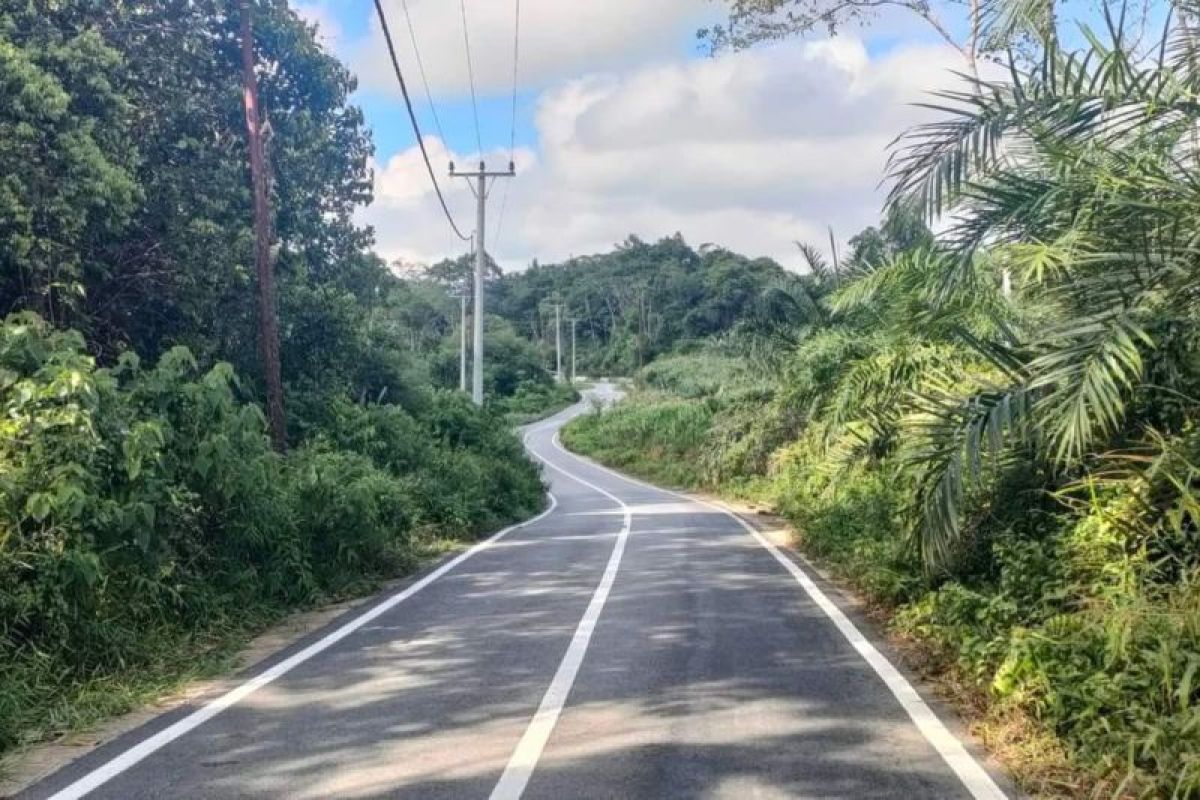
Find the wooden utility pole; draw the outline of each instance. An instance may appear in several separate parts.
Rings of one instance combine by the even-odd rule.
[[[251,19],[251,0],[240,0],[244,105],[253,193],[254,248],[259,300],[259,348],[267,394],[267,413],[273,447],[280,452],[286,451],[287,443],[280,361],[279,339],[270,235],[270,216],[265,157],[262,133]]]

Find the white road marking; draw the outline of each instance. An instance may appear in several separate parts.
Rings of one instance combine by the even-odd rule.
[[[618,535],[603,575],[574,634],[566,652],[538,708],[509,759],[504,771],[490,796],[492,800],[516,800],[522,796],[562,712],[585,656],[593,633],[618,572],[632,524],[632,515],[628,506],[613,494],[547,460],[530,449],[531,454],[552,469],[616,502],[623,511],[623,527]]]
[[[547,509],[527,521],[505,528],[444,564],[418,581],[376,605],[317,641],[124,752],[53,795],[50,800],[78,800],[168,744],[198,727],[259,689],[269,684],[335,644],[419,592],[468,559],[486,549],[513,531],[530,525],[548,516],[557,506],[556,497],[548,493],[550,504]]]
[[[626,482],[663,492],[716,510],[733,518],[781,563],[887,685],[920,730],[977,800],[1000,800],[1006,796],[937,717],[910,684],[800,568],[740,516],[721,506],[640,481],[564,450],[556,432],[551,444],[565,455],[591,465]],[[312,644],[138,744],[53,795],[51,800],[75,800],[84,796],[172,742],[299,666],[400,604],[467,560],[512,532],[546,518],[557,506],[557,499],[549,493],[550,506],[534,518],[502,530]],[[615,495],[530,451],[534,456],[553,469],[611,499],[621,507],[624,521],[603,575],[547,691],[491,795],[494,800],[514,800],[522,795],[562,712],[619,569],[632,521],[631,508]],[[555,426],[560,415],[526,431],[526,442],[532,433]]]
[[[1006,796],[988,773],[971,755],[894,665],[865,637],[842,611],[798,565],[743,518],[725,507],[638,480],[606,467],[591,459],[566,451],[556,433],[551,442],[559,451],[629,483],[675,496],[718,511],[732,518],[764,547],[792,576],[858,653],[872,668],[899,702],[918,729],[956,775],[975,800],[1006,800]]]

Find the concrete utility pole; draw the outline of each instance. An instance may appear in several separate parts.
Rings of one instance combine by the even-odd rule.
[[[576,382],[576,326],[578,319],[570,318],[571,330],[571,359],[570,382],[573,387]]]
[[[459,390],[465,393],[467,389],[467,302],[469,294],[465,286],[450,296],[460,299],[460,377]]]
[[[450,162],[450,176],[466,178],[477,198],[477,227],[474,238],[475,252],[473,348],[473,375],[472,398],[477,405],[483,405],[483,372],[484,350],[483,336],[484,316],[484,281],[486,266],[485,234],[486,224],[487,179],[515,177],[515,164],[510,162],[506,171],[487,172],[485,161],[479,161],[479,170],[471,172],[456,171],[454,162]]]
[[[561,303],[555,302],[555,329],[556,351],[556,379],[559,383],[563,382],[562,346],[561,335]]]

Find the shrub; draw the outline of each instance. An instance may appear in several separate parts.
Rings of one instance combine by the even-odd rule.
[[[655,398],[637,402],[628,402],[578,418],[563,430],[563,440],[571,447],[594,456],[605,462],[647,477],[678,486],[694,486],[705,482],[700,467],[700,454],[705,445],[715,406],[707,402],[666,398]]]
[[[514,424],[525,424],[543,418],[563,409],[580,400],[580,394],[570,385],[547,381],[523,381],[518,385],[514,394],[494,401],[496,410],[508,417]]]
[[[746,360],[713,354],[663,356],[639,370],[634,378],[639,387],[672,394],[687,399],[703,398],[747,387],[752,379],[752,371]]]
[[[477,409],[459,394],[433,394],[414,416],[396,405],[361,405],[340,397],[325,404],[319,425],[309,423],[310,439],[284,458],[271,451],[259,407],[239,400],[239,381],[228,364],[202,370],[186,349],[168,350],[151,369],[127,353],[112,368],[98,368],[77,333],[55,330],[33,315],[17,315],[0,324],[0,750],[44,730],[53,714],[72,719],[89,708],[115,712],[136,699],[94,690],[139,675],[177,675],[222,633],[242,631],[286,608],[365,587],[412,564],[418,532],[434,525],[451,535],[475,533],[534,511],[544,497],[538,470],[526,459],[519,441],[494,412]]]
[[[376,467],[371,458],[363,454],[306,448],[289,458],[290,506],[294,511],[300,537],[311,557],[317,579],[324,586],[336,588],[363,582],[396,570],[406,562],[415,503],[403,483]]]

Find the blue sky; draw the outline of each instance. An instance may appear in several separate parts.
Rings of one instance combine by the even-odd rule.
[[[429,134],[437,133],[439,126],[451,148],[460,152],[477,150],[475,107],[484,148],[508,147],[513,137],[513,100],[511,82],[500,89],[479,87],[474,105],[468,93],[460,91],[439,93],[434,99],[436,120],[426,97],[412,58],[407,24],[399,0],[390,0],[384,4],[395,42],[400,50],[422,131]],[[383,160],[414,144],[415,140],[394,83],[383,87],[374,82],[358,93],[356,100],[362,107],[374,132],[378,156]],[[348,0],[322,3],[310,1],[297,4],[316,12],[325,28],[332,22],[340,45],[371,38],[376,29],[374,8],[371,0]],[[515,124],[517,146],[536,149],[538,137],[533,118],[539,93],[547,86],[541,75],[527,75],[517,88]],[[690,60],[703,57],[698,49],[695,32],[699,23],[712,15],[699,12],[684,17],[677,29],[663,41],[658,57]],[[512,0],[467,0],[468,29],[476,38],[473,52],[479,47],[478,22],[472,25],[471,12],[481,6],[514,6]],[[447,0],[438,0],[453,13],[453,21],[461,26],[458,5]],[[410,11],[415,12],[430,4],[430,0],[409,0]],[[465,46],[456,55],[465,62]],[[421,29],[415,24],[420,45]]]
[[[384,92],[362,92],[355,100],[363,109],[373,131],[378,158],[386,159],[413,145],[415,141],[403,104]],[[449,146],[460,153],[477,149],[472,105],[469,100],[454,100],[437,105],[437,114]],[[481,136],[485,147],[508,147],[511,139],[512,102],[511,97],[482,97],[478,105]],[[516,145],[524,147],[536,147],[537,137],[532,121],[532,110],[537,94],[527,91],[519,94],[516,136]],[[422,130],[432,134],[438,133],[427,105],[423,100],[415,105]]]
[[[864,27],[846,26],[834,40],[821,35],[712,59],[698,51],[695,31],[719,16],[718,0],[522,0],[522,54],[516,118],[517,179],[493,197],[488,248],[506,269],[518,269],[534,258],[545,262],[607,249],[632,233],[648,240],[680,232],[694,245],[711,242],[798,268],[795,240],[827,243],[830,228],[841,242],[878,218],[889,141],[929,115],[912,104],[957,81],[951,71],[965,68],[964,57],[911,13],[891,10]],[[372,0],[294,0],[298,11],[319,24],[325,41],[360,77],[359,102],[375,135],[375,201],[360,217],[376,229],[379,252],[393,260],[422,264],[462,251],[442,217],[425,174],[376,22]],[[450,0],[407,0],[445,138],[438,134],[426,101],[400,0],[384,2],[425,138],[439,171],[450,158],[465,164],[479,157],[468,83],[459,4]],[[484,157],[499,167],[509,159],[514,0],[466,0]],[[462,181],[443,180],[453,213],[465,229],[473,219],[473,201]],[[963,29],[960,4],[934,3],[934,10],[957,37]]]

